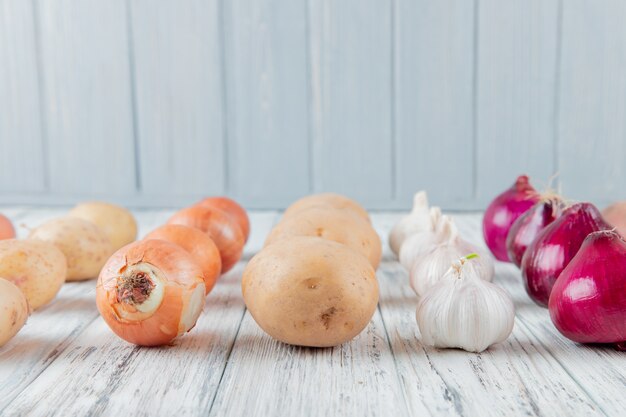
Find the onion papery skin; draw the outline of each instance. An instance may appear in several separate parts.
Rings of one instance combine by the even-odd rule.
[[[539,195],[529,182],[528,175],[520,175],[511,187],[499,195],[490,203],[485,212],[483,219],[483,233],[485,241],[495,258],[501,261],[509,262],[509,259],[506,246],[506,239],[513,222],[534,205],[539,199]]]
[[[547,200],[538,202],[530,209],[521,215],[512,225],[507,237],[506,244],[509,260],[517,266],[520,267],[523,255],[528,247],[537,236],[541,230],[554,221],[561,213],[563,207],[561,201]]]
[[[242,255],[245,242],[245,237],[241,229],[235,220],[230,215],[223,211],[218,209],[196,205],[181,210],[173,215],[167,222],[169,224],[179,224],[199,229],[209,235],[218,247],[220,253],[222,265],[222,273],[229,271],[239,260]]]
[[[557,329],[568,339],[581,343],[614,343],[618,348],[626,343],[626,243],[615,231],[599,231],[589,235],[576,255],[562,272],[557,280],[550,296],[549,305],[550,316]]]
[[[147,235],[144,239],[160,239],[174,243],[181,247],[190,254],[202,269],[207,294],[212,290],[221,272],[221,259],[219,250],[211,238],[205,233],[195,228],[182,225],[163,225]]]
[[[245,209],[235,201],[227,197],[208,197],[198,202],[196,205],[211,208],[215,208],[224,211],[236,220],[242,231],[245,237],[245,241],[247,242],[250,232],[250,223],[248,215]]]
[[[7,239],[14,239],[16,236],[15,230],[10,220],[5,216],[1,214],[0,215],[0,240]]]
[[[132,243],[120,249],[107,261],[100,274],[96,291],[96,301],[99,312],[110,328],[121,338],[131,343],[143,346],[157,346],[171,343],[174,339],[192,329],[203,308],[205,289],[201,269],[190,254],[176,244],[162,240],[151,239]],[[161,301],[152,312],[143,314],[139,312],[136,304],[120,301],[118,294],[118,277],[140,267],[148,267],[158,271],[163,292]],[[129,315],[140,316],[136,318],[130,318]]]
[[[521,267],[526,290],[530,297],[540,306],[547,307],[551,290],[559,275],[577,253],[586,237],[592,232],[611,229],[611,226],[606,223],[595,206],[589,203],[577,203],[563,211],[562,215],[542,230],[528,248],[523,256]]]
[[[610,224],[615,227],[617,231],[622,237],[626,239],[626,201],[621,201],[612,204],[602,210],[602,214],[605,220]]]

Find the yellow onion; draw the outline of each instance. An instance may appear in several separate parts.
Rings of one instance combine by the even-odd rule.
[[[121,338],[136,345],[153,346],[167,344],[194,327],[197,319],[202,310],[205,298],[205,286],[201,268],[195,261],[190,254],[176,244],[163,240],[150,239],[130,244],[117,251],[107,262],[101,272],[98,280],[96,302],[101,315],[110,328]]]

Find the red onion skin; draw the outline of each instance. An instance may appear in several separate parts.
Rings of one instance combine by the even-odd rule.
[[[483,219],[483,233],[485,241],[487,245],[495,257],[500,261],[509,262],[509,259],[506,247],[506,239],[511,226],[515,220],[532,207],[539,199],[539,195],[529,182],[528,175],[520,175],[513,186],[499,195],[490,203],[485,212]]]
[[[528,247],[536,237],[541,230],[551,223],[561,214],[562,208],[560,201],[556,200],[548,200],[538,202],[530,209],[521,215],[512,225],[507,236],[506,245],[509,260],[517,266],[520,267],[523,255]]]
[[[585,240],[579,251],[560,275],[555,284],[549,302],[550,317],[557,328],[568,339],[581,343],[614,343],[618,349],[626,346],[626,243],[615,231],[601,231],[590,234]]]
[[[612,227],[606,223],[595,206],[589,203],[578,203],[564,210],[562,215],[542,230],[528,248],[523,256],[521,266],[525,287],[531,299],[541,306],[547,307],[551,290],[559,275],[576,254],[580,248],[584,240],[590,233],[601,230],[608,230]]]

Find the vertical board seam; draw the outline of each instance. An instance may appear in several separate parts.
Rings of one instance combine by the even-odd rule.
[[[474,25],[473,32],[473,58],[472,91],[472,166],[472,180],[473,184],[472,195],[475,204],[479,198],[478,169],[478,87],[479,81],[478,77],[479,65],[479,16],[480,2],[479,0],[475,0],[474,5],[474,12],[473,21]]]
[[[315,189],[315,185],[314,152],[314,147],[313,143],[314,137],[313,127],[314,121],[314,101],[312,73],[312,50],[311,21],[310,4],[308,0],[303,1],[305,11],[306,55],[306,73],[307,86],[306,90],[308,95],[307,100],[307,111],[308,157],[308,183],[309,193],[313,193]]]
[[[133,141],[135,171],[135,188],[137,192],[142,192],[141,159],[140,155],[141,149],[139,139],[138,110],[136,76],[136,69],[134,53],[134,35],[132,21],[132,8],[130,4],[130,0],[126,0],[126,20],[127,42],[129,67],[130,94],[132,119]]]
[[[218,13],[219,43],[221,88],[220,90],[222,106],[222,136],[223,184],[224,194],[228,195],[233,191],[231,186],[230,163],[230,151],[228,142],[229,134],[229,124],[228,101],[227,97],[228,91],[227,81],[226,34],[226,9],[224,1],[217,0]]]
[[[391,150],[390,154],[391,160],[391,197],[392,201],[396,201],[399,193],[398,186],[398,163],[396,129],[397,125],[396,121],[397,117],[396,107],[397,93],[397,78],[396,74],[397,62],[396,64],[397,52],[396,50],[397,46],[398,36],[396,28],[397,22],[396,14],[397,10],[396,0],[390,0],[390,28],[391,32],[390,41],[390,93],[391,97],[390,108],[391,117],[390,124],[390,144]]]
[[[34,37],[35,54],[36,62],[38,98],[38,104],[40,116],[40,135],[42,158],[42,179],[43,189],[49,192],[51,187],[50,176],[50,168],[48,146],[48,139],[47,116],[44,103],[46,98],[45,87],[45,82],[43,74],[44,69],[42,52],[41,37],[41,22],[39,14],[39,5],[37,0],[31,0]]]
[[[559,168],[560,131],[560,106],[561,84],[561,77],[563,30],[563,9],[564,7],[563,0],[558,0],[557,7],[557,20],[556,24],[557,38],[556,48],[554,81],[555,85],[554,92],[553,115],[553,175],[558,175]],[[557,184],[556,188],[559,193],[561,192],[560,179],[557,179]]]

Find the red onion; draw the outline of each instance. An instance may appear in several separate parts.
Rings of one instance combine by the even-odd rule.
[[[483,234],[487,245],[497,260],[509,262],[506,246],[506,239],[510,228],[514,221],[535,204],[539,200],[539,196],[534,188],[529,184],[527,175],[520,175],[513,186],[495,198],[486,209],[483,219]]]
[[[626,345],[626,243],[615,231],[599,231],[588,235],[579,251],[560,275],[555,284],[549,300],[549,309],[551,318],[556,327],[566,337],[579,343],[614,343],[622,350]]]
[[[526,289],[531,298],[538,304],[542,306],[547,306],[551,290],[559,275],[579,250],[584,240],[591,232],[612,229],[604,220],[596,207],[589,203],[578,203],[564,210],[562,215],[541,231],[527,249],[522,259],[521,267]]]
[[[558,196],[543,199],[537,203],[530,209],[521,215],[512,225],[509,231],[506,241],[506,247],[509,258],[516,266],[520,267],[522,258],[527,248],[532,242],[541,230],[554,221],[562,213],[563,204],[561,200]]]

